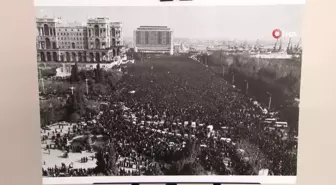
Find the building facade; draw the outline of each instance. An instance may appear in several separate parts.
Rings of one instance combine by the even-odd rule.
[[[173,54],[173,31],[169,28],[165,26],[141,26],[134,31],[134,45],[136,52],[155,53],[167,53],[171,55]]]
[[[104,17],[104,18],[89,18],[86,23],[81,25],[79,24],[63,24],[60,18],[36,18],[37,32],[37,36],[36,40],[37,48],[37,58],[38,62],[74,63],[74,62],[85,63],[101,62],[106,63],[118,60],[124,55],[122,22],[113,22]]]

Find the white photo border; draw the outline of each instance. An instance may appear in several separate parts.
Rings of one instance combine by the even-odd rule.
[[[237,183],[242,184],[258,183],[263,184],[296,184],[296,176],[241,176],[236,176],[113,176],[91,177],[53,177],[43,178],[43,184],[57,185],[60,184],[82,184],[107,183],[130,183],[128,184],[135,183],[167,183],[228,183],[228,184],[232,183],[237,184]]]
[[[185,1],[175,0],[168,2],[160,2],[160,0],[35,0],[34,2],[35,6],[214,6],[227,5],[225,6],[232,5],[250,5],[248,6],[256,5],[254,6],[263,5],[276,5],[305,4],[306,0],[195,0]]]
[[[297,176],[241,176],[236,176],[113,176],[91,177],[43,177],[43,184],[57,185],[60,184],[82,184],[107,183],[239,183],[243,184],[249,183],[272,184],[296,184]],[[35,0],[33,4],[37,7],[48,6],[233,6],[231,5],[237,6],[246,5],[250,6],[271,5],[304,5],[306,1],[304,0],[200,0],[184,1],[174,0],[171,2],[160,2],[160,0]]]

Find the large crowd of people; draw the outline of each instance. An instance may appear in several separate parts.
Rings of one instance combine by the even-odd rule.
[[[195,175],[206,174],[229,175],[257,175],[260,169],[267,168],[273,175],[296,175],[296,160],[289,160],[295,144],[291,139],[283,140],[283,131],[277,129],[267,130],[263,121],[271,115],[266,113],[246,94],[235,88],[224,80],[215,75],[211,70],[189,58],[181,57],[164,57],[150,59],[137,63],[129,65],[123,68],[124,74],[111,96],[99,97],[100,101],[108,102],[107,107],[100,112],[98,117],[85,116],[82,121],[87,122],[86,126],[79,127],[73,132],[65,135],[69,141],[73,135],[88,133],[97,136],[102,136],[104,143],[113,143],[116,155],[117,175]],[[194,163],[200,164],[203,170],[195,170],[182,167],[178,170],[172,170],[175,163],[184,159],[186,155],[191,156],[190,152],[195,155]],[[67,176],[78,176],[97,175],[94,169],[70,169]],[[45,176],[53,176],[67,167],[48,169],[43,171]],[[240,141],[247,141],[258,148],[258,152],[252,147],[241,148]],[[58,148],[65,149],[67,144],[61,139],[53,138],[58,140]],[[97,150],[111,145],[101,144],[92,150]],[[81,150],[87,150],[86,146]],[[96,122],[91,122],[92,118]],[[93,138],[92,143],[97,138]],[[260,155],[260,151],[265,155]]]

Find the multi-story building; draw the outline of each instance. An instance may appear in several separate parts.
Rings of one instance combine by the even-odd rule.
[[[155,53],[167,53],[171,55],[173,54],[173,31],[169,28],[166,26],[141,26],[134,31],[134,45],[136,52]]]
[[[59,18],[37,18],[36,22],[37,26],[37,59],[39,62],[52,63],[72,63],[76,62],[81,63],[95,63],[99,62],[104,63],[109,63],[116,60],[120,60],[123,55],[123,37],[122,22],[112,22],[107,18],[89,18],[86,23],[81,25],[79,24],[62,24],[61,19]]]

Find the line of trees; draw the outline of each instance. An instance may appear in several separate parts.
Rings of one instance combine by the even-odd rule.
[[[255,81],[254,85],[259,87],[265,86],[271,91],[279,91],[283,96],[292,97],[299,97],[300,93],[301,67],[301,61],[297,61],[296,59],[270,59],[252,58],[248,56],[240,55],[229,55],[224,53],[220,51],[216,51],[211,55],[207,57],[207,62],[209,66],[213,67],[214,70],[219,73],[222,73],[224,66],[225,72],[225,77],[232,79],[232,73],[235,73],[236,81],[240,78],[244,78],[244,80]]]
[[[98,62],[96,70],[79,70],[76,62],[72,67],[71,71],[71,75],[68,79],[60,80],[44,80],[45,92],[44,91],[45,100],[40,100],[40,116],[41,126],[45,126],[56,122],[63,121],[76,122],[83,116],[90,112],[94,113],[97,110],[93,110],[89,104],[91,102],[87,99],[90,98],[96,99],[101,95],[106,95],[110,94],[114,91],[118,81],[122,78],[122,73],[116,70],[103,70]],[[89,94],[86,93],[88,89]]]
[[[224,70],[224,78],[228,81],[244,91],[246,90],[246,83],[248,83],[248,90],[249,96],[253,96],[257,100],[266,106],[268,106],[269,98],[268,91],[272,96],[272,101],[271,108],[275,109],[280,111],[280,119],[287,121],[289,123],[290,131],[297,133],[299,113],[299,108],[294,100],[295,98],[299,98],[300,92],[301,70],[301,62],[296,59],[261,59],[253,58],[243,55],[230,55],[220,51],[217,51],[210,55],[201,55],[197,58],[209,66],[212,70],[220,76],[223,76],[223,68]]]

